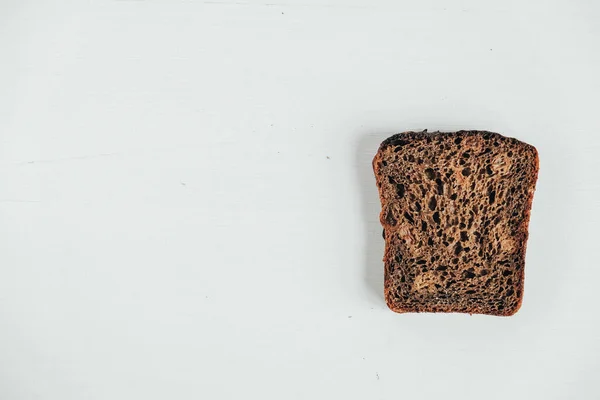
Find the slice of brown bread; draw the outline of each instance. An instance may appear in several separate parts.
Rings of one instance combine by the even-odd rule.
[[[496,133],[481,131],[462,131],[450,133],[404,132],[393,136],[382,143],[373,161],[373,165],[382,206],[380,219],[384,228],[385,248],[385,299],[391,310],[398,312],[455,312],[500,315],[511,315],[519,310],[523,297],[524,267],[529,218],[538,171],[538,153],[533,146]]]

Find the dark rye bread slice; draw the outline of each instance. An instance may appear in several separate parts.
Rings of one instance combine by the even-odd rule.
[[[512,316],[520,308],[523,294],[525,253],[531,205],[538,173],[538,154],[533,146],[496,133],[481,131],[462,131],[450,133],[404,132],[393,136],[382,143],[373,161],[373,165],[382,206],[380,219],[384,228],[385,248],[385,299],[391,310],[398,312],[456,312]]]

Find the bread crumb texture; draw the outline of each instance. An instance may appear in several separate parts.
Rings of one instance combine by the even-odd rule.
[[[524,267],[529,218],[539,166],[537,149],[516,139],[485,131],[460,131],[449,133],[406,132],[394,135],[382,143],[373,161],[373,166],[382,206],[380,220],[384,228],[385,299],[391,310],[398,312],[454,312],[511,316],[519,309],[523,298]]]

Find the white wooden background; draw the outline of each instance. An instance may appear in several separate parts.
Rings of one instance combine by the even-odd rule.
[[[274,3],[255,1],[3,1],[0,5],[0,394],[2,400],[158,399],[600,399],[600,321],[598,241],[600,198],[599,170],[600,2],[590,0],[504,1],[278,0]],[[427,128],[431,130],[486,129],[514,136],[538,147],[542,166],[532,214],[524,305],[512,318],[459,315],[394,315],[382,300],[382,242],[378,216],[379,207],[370,162],[380,140],[397,131]]]

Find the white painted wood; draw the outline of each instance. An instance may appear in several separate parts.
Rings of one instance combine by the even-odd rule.
[[[200,2],[192,1],[6,1],[0,2],[0,399],[6,399],[406,399],[599,399],[600,339],[598,236],[600,199],[599,175],[600,3],[592,1],[368,1],[364,0]],[[382,300],[382,238],[378,217],[379,205],[370,163],[380,140],[397,131],[427,128],[431,130],[484,129],[501,132],[535,145],[540,152],[541,170],[533,210],[527,258],[525,301],[520,313],[510,318],[456,315],[394,315]]]

